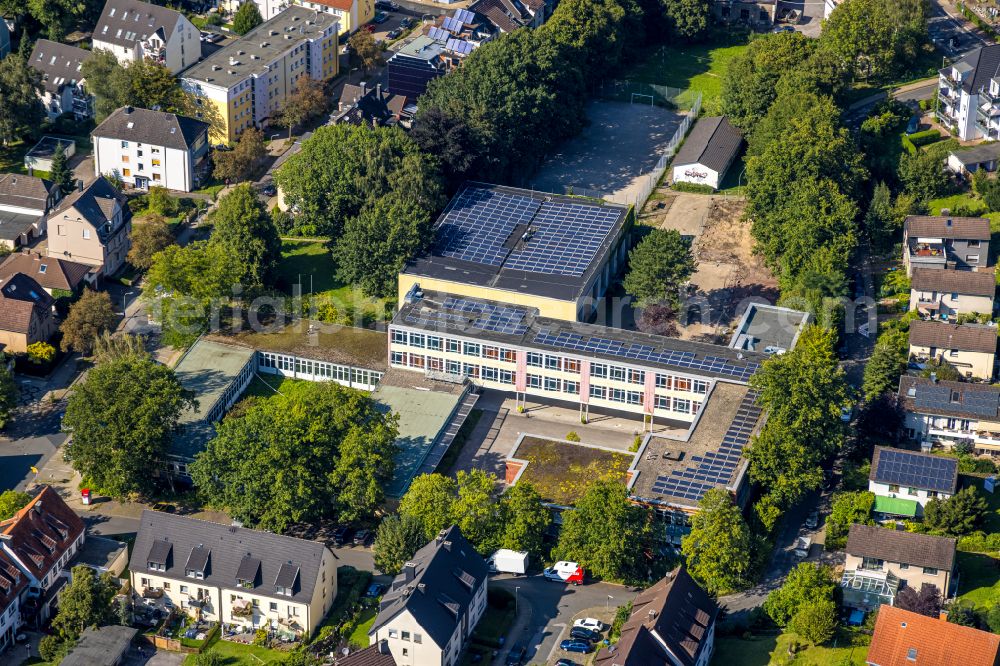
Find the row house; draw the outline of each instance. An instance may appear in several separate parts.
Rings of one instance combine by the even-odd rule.
[[[983,269],[976,271],[963,271],[948,269],[914,268],[912,272],[909,310],[917,312],[922,316],[945,321],[954,320],[959,314],[981,314],[992,317],[996,287],[996,277],[992,269]]]
[[[966,324],[958,325],[947,322],[927,320],[915,320],[910,323],[909,338],[909,355],[911,360],[919,365],[947,362],[966,377],[989,381],[993,378],[997,343],[997,327],[992,325]]]

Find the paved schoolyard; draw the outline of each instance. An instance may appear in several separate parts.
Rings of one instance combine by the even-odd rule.
[[[588,126],[575,138],[566,142],[545,163],[527,185],[533,189],[563,194],[567,187],[584,188],[615,195],[616,200],[634,200],[638,183],[644,175],[653,170],[680,123],[681,115],[649,104],[605,101],[592,101],[587,108]]]

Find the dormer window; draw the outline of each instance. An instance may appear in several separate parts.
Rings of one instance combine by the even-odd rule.
[[[299,571],[299,567],[290,561],[281,565],[275,581],[276,594],[290,597],[295,595],[298,585]]]
[[[199,544],[197,547],[193,548],[185,566],[185,576],[189,578],[200,580],[204,579],[209,568],[210,556],[210,550]]]
[[[248,553],[242,559],[236,574],[237,585],[245,589],[253,589],[257,584],[261,564],[259,560],[253,557]]]
[[[154,571],[165,572],[168,567],[172,549],[172,545],[168,542],[163,540],[155,540],[147,557],[147,568]]]

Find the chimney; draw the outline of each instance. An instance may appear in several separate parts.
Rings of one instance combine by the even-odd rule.
[[[379,100],[382,98],[381,83],[377,83],[376,88],[376,95]]]
[[[415,578],[415,574],[416,564],[413,562],[406,562],[403,568],[404,578],[405,582],[409,583]]]
[[[444,549],[450,552],[451,550],[452,545],[452,541],[448,540],[444,540],[446,541],[443,541],[443,545]]]
[[[123,110],[123,113],[127,115],[131,114],[133,111],[133,107],[131,106],[125,106]]]
[[[359,85],[360,90],[363,97],[366,93],[367,89],[367,85],[366,81],[361,81]]]
[[[381,654],[386,655],[390,653],[388,645],[387,640],[383,639],[379,641],[377,651]]]

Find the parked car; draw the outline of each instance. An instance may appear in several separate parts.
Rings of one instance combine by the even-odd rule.
[[[527,649],[522,645],[515,645],[509,652],[506,661],[506,666],[520,666],[523,664],[526,657]]]
[[[268,184],[261,189],[261,193],[268,197],[276,196],[277,192],[276,186],[272,184]]]
[[[387,33],[387,39],[396,39],[402,35],[402,30],[397,28],[392,30]]]
[[[543,576],[547,579],[556,582],[563,582],[578,585],[582,583],[584,579],[585,573],[584,569],[575,562],[561,561],[555,563],[552,567],[546,568],[543,572]]]
[[[338,526],[333,530],[332,537],[334,542],[337,546],[341,546],[345,544],[350,534],[350,529],[345,526]]]
[[[395,2],[391,0],[378,0],[374,3],[376,8],[388,11],[396,11],[399,9],[399,5]]]
[[[562,641],[560,644],[560,648],[565,651],[586,654],[590,653],[592,649],[591,643],[584,641],[567,639]]]
[[[384,593],[385,589],[384,585],[376,583],[372,583],[367,589],[363,597],[370,598],[375,598],[380,596]]]
[[[400,29],[407,29],[414,24],[414,19],[408,17],[404,17],[399,24]]]
[[[385,22],[389,19],[389,15],[386,12],[380,11],[374,15],[373,22],[376,24],[381,24]]]
[[[819,522],[819,511],[813,511],[807,518],[805,522],[805,526],[809,529],[817,529]]]
[[[354,537],[353,541],[354,545],[365,546],[371,541],[372,537],[371,531],[366,529],[362,529],[357,532]]]
[[[562,658],[564,659],[560,659],[556,662],[556,666],[579,666],[573,661],[568,659]]]
[[[370,23],[362,25],[362,30],[363,30],[369,33],[374,33],[376,29],[374,25]]]
[[[600,640],[600,634],[596,631],[582,627],[573,627],[570,632],[570,638],[573,639],[583,640],[593,642]]]
[[[600,621],[594,618],[582,618],[574,621],[573,627],[580,627],[594,631],[602,631],[605,625]]]

